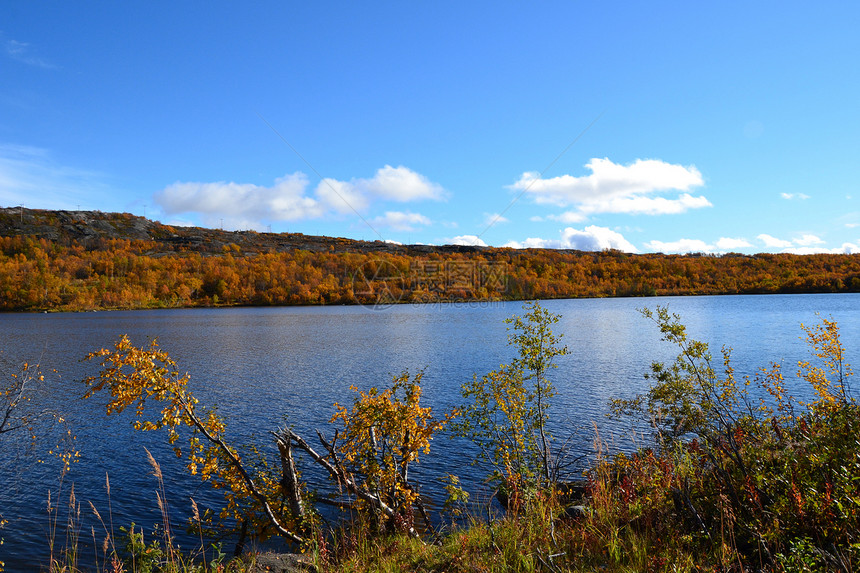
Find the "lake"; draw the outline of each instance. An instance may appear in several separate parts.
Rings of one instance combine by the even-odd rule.
[[[191,377],[190,390],[205,404],[217,404],[236,443],[257,443],[272,453],[268,431],[287,422],[310,441],[317,427],[331,434],[332,403],[351,404],[351,384],[362,389],[386,384],[394,373],[424,371],[424,402],[440,414],[460,403],[460,384],[510,361],[514,353],[506,344],[506,318],[521,312],[521,303],[404,305],[375,309],[358,306],[157,310],[67,314],[0,314],[0,357],[11,363],[39,362],[47,377],[33,402],[61,413],[76,437],[80,459],[61,481],[59,465],[44,453],[51,445],[44,436],[32,448],[28,436],[10,433],[0,436],[0,511],[9,522],[0,534],[6,540],[0,551],[9,571],[28,570],[49,560],[50,523],[59,516],[55,544],[62,547],[71,487],[80,506],[82,561],[93,560],[92,527],[99,546],[104,536],[102,525],[93,517],[90,502],[117,528],[135,522],[148,530],[161,520],[155,493],[157,486],[144,447],[161,463],[172,521],[178,530],[191,514],[190,497],[203,507],[216,507],[220,497],[183,471],[161,432],[142,433],[131,430],[132,415],[104,416],[104,396],[84,401],[82,379],[97,372],[97,363],[81,362],[87,352],[110,346],[123,333],[139,346],[157,337],[160,345]],[[677,351],[661,341],[656,327],[636,310],[664,305],[681,316],[691,336],[710,343],[718,366],[720,346],[732,347],[736,375],[750,374],[774,361],[783,363],[787,380],[793,380],[797,361],[808,356],[799,323],[815,324],[817,313],[838,321],[850,362],[860,346],[860,294],[792,295],[551,300],[542,304],[562,317],[556,326],[571,354],[560,359],[552,377],[558,391],[550,412],[557,437],[571,435],[579,451],[588,452],[597,430],[610,447],[629,448],[638,439],[629,423],[606,419],[610,397],[629,397],[648,388],[643,376],[653,360],[671,360]],[[440,437],[414,470],[432,505],[439,503],[439,478],[450,472],[458,475],[475,500],[486,499],[485,469],[469,466],[475,451],[467,442]],[[197,544],[192,536],[180,537],[184,548]],[[323,486],[322,477],[308,472],[310,481]],[[47,510],[49,492],[56,508],[52,515]],[[112,488],[108,499],[105,483],[108,474]]]

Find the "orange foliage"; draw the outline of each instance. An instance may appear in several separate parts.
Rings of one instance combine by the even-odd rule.
[[[13,236],[0,238],[0,311],[71,310],[237,305],[288,305],[471,300],[498,300],[625,296],[827,292],[860,291],[860,256],[827,254],[811,255],[770,254],[746,255],[632,255],[615,251],[594,252],[496,249],[461,252],[413,252],[407,247],[401,252],[343,252],[294,250],[287,252],[244,254],[232,245],[218,253],[179,249],[165,252],[155,240],[95,239],[84,245]],[[497,281],[487,280],[486,269],[504,269]]]

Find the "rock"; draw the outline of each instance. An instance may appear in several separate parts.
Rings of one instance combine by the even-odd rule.
[[[301,573],[316,572],[317,570],[310,557],[305,555],[296,554],[262,553],[254,556],[249,559],[250,563],[248,573]]]
[[[564,512],[565,517],[576,520],[584,518],[588,516],[590,512],[586,506],[580,505],[571,506],[565,507]]]
[[[567,504],[575,503],[584,499],[587,493],[587,480],[572,480],[565,482],[561,482],[557,484],[557,489],[561,502]]]

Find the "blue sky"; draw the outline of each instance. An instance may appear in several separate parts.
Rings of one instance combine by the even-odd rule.
[[[0,5],[0,206],[132,212],[172,224],[296,232],[408,243],[451,243],[623,250],[633,252],[860,252],[860,187],[856,175],[860,137],[860,4],[853,2],[529,2],[263,2],[245,5],[225,2],[29,2],[9,0]]]

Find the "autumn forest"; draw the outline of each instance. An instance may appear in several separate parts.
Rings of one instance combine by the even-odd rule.
[[[496,248],[408,246],[247,231],[242,233],[170,227],[126,214],[85,213],[0,209],[0,311],[17,311],[121,309],[237,305],[282,305],[361,304],[631,296],[744,294],[860,291],[860,255],[723,254],[719,256],[704,254],[673,255]]]

